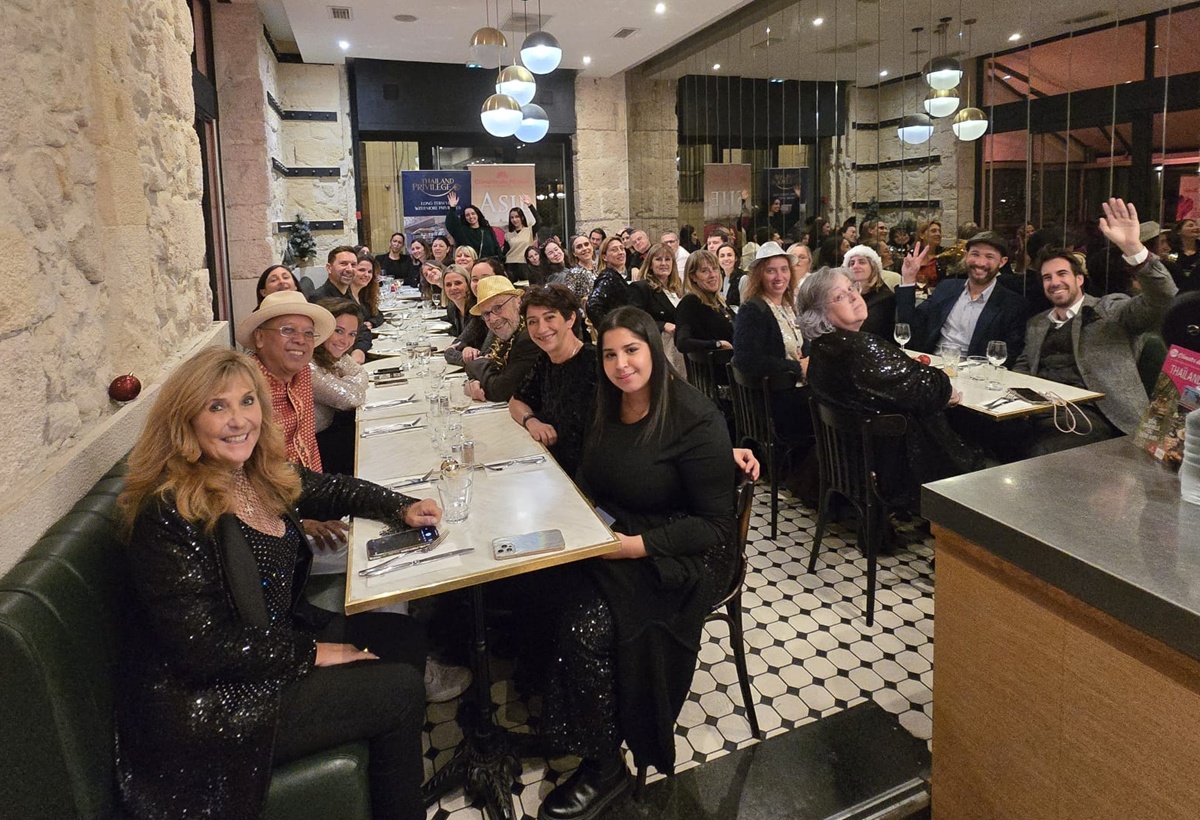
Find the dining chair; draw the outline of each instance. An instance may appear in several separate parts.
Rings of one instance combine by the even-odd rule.
[[[735,505],[738,563],[730,584],[722,598],[714,604],[704,622],[720,620],[728,623],[730,644],[751,734],[757,740],[762,740],[762,733],[758,724],[746,662],[742,612],[742,597],[748,566],[747,545],[755,485],[754,481],[744,477],[738,487]],[[647,766],[638,766],[635,794],[640,796],[645,785]]]
[[[862,415],[831,406],[813,398],[810,402],[816,439],[820,479],[820,502],[808,567],[809,574],[815,571],[817,557],[828,522],[832,497],[835,493],[846,499],[856,510],[858,517],[857,544],[867,562],[866,622],[869,627],[873,622],[878,553],[884,531],[888,525],[888,510],[902,503],[902,499],[887,499],[881,491],[878,470],[879,445],[890,438],[900,447],[907,428],[906,418],[900,415]]]
[[[795,376],[787,373],[775,374],[756,378],[746,375],[730,362],[727,367],[732,397],[737,440],[739,445],[744,447],[756,444],[766,466],[770,485],[771,507],[771,540],[778,536],[778,496],[780,467],[792,447],[778,435],[772,413],[771,393],[777,390],[792,389],[796,386]]]
[[[726,366],[732,358],[732,350],[721,350],[690,351],[684,355],[688,382],[699,390],[726,413],[730,404],[728,382],[720,377],[726,374]]]

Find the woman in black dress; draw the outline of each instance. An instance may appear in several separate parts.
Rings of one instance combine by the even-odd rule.
[[[849,270],[859,289],[867,308],[868,316],[859,330],[892,340],[895,321],[896,302],[893,292],[885,283],[882,277],[883,263],[878,253],[866,245],[857,245],[847,253],[844,262],[845,268]]]
[[[420,789],[423,772],[420,735],[425,713],[422,673],[425,652],[422,631],[408,616],[371,613],[348,618],[311,607],[301,595],[311,560],[299,517],[327,520],[353,514],[407,527],[438,524],[442,513],[432,500],[419,501],[349,477],[315,473],[285,462],[283,434],[272,418],[270,391],[257,365],[234,350],[213,348],[192,357],[163,384],[132,454],[121,504],[130,530],[128,560],[133,590],[130,616],[136,625],[123,652],[117,706],[117,778],[125,811],[138,818],[218,817],[250,820],[260,816],[274,765],[361,738],[370,742],[369,780],[373,817],[415,820],[426,817]]]
[[[703,249],[690,255],[685,272],[685,288],[688,292],[678,304],[675,338],[676,344],[681,353],[697,352],[707,350],[733,350],[733,314],[721,294],[722,275],[717,256]]]
[[[619,746],[626,741],[638,765],[649,764],[666,772],[674,769],[674,724],[691,682],[705,616],[730,581],[736,558],[733,521],[735,475],[729,465],[730,442],[721,413],[700,393],[670,373],[654,322],[643,311],[628,306],[609,313],[599,326],[601,361],[595,416],[577,479],[582,491],[611,517],[621,548],[606,560],[592,559],[541,573],[547,594],[538,601],[554,624],[556,641],[543,700],[542,732],[553,742],[584,759],[574,774],[546,796],[539,811],[539,820],[574,820],[597,817],[632,785]]]
[[[579,320],[580,303],[566,286],[558,284],[529,288],[522,297],[521,310],[530,337],[543,353],[534,366],[525,384],[517,390],[509,401],[510,415],[537,441],[543,444],[569,476],[574,476],[580,464],[585,437],[592,415],[597,373],[595,348],[577,336],[576,324]]]
[[[588,295],[584,297],[587,317],[595,329],[606,315],[614,309],[631,303],[632,293],[622,274],[625,265],[626,253],[623,243],[617,236],[606,238],[601,245],[600,253],[604,268],[596,278]],[[572,288],[578,296],[580,291]]]

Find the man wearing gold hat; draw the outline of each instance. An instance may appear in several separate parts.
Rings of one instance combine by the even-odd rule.
[[[541,352],[527,332],[520,310],[522,291],[514,287],[510,280],[503,276],[489,276],[479,281],[477,293],[478,303],[469,311],[474,315],[482,317],[493,338],[492,344],[479,357],[463,364],[471,380],[468,384],[468,391],[476,400],[508,401],[526,379]]]

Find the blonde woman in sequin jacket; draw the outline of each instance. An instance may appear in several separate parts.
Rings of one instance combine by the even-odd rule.
[[[368,378],[367,371],[348,354],[354,344],[362,315],[360,307],[348,299],[328,299],[317,303],[333,315],[336,323],[334,333],[315,349],[310,367],[312,375],[316,437],[324,471],[329,473],[354,474],[354,411],[365,401]]]
[[[373,817],[413,820],[426,816],[419,791],[423,772],[420,735],[425,709],[423,674],[425,647],[421,630],[407,616],[370,614],[347,618],[311,607],[302,596],[311,556],[301,532],[300,516],[329,521],[350,513],[398,525],[423,526],[440,522],[441,512],[432,500],[419,501],[349,477],[315,473],[285,462],[282,432],[272,419],[270,392],[257,366],[247,357],[227,349],[208,349],[184,364],[163,385],[129,459],[130,468],[121,502],[129,530],[128,561],[133,590],[116,707],[118,780],[124,809],[142,819],[195,817],[249,820],[260,817],[273,766],[357,739],[370,743],[369,779]]]

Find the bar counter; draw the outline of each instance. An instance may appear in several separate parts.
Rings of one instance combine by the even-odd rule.
[[[1200,615],[1200,506],[1181,502],[1177,475],[1123,438],[925,485],[922,513],[931,520],[937,542],[933,744],[933,815],[935,819],[1196,818],[1200,811]]]

